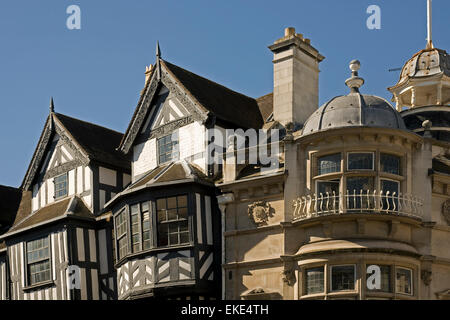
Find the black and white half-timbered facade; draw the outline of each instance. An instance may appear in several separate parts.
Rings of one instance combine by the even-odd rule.
[[[220,212],[217,205],[215,182],[221,179],[221,169],[218,163],[208,163],[208,129],[212,128],[223,131],[228,128],[249,128],[260,125],[262,118],[255,100],[237,93],[161,59],[158,50],[156,65],[147,70],[146,84],[132,119],[120,145],[120,150],[132,158],[132,183],[106,205],[114,217],[118,295],[119,299],[133,299],[144,297],[183,299],[218,299],[221,294],[221,231]],[[251,117],[236,117],[241,108],[253,113]]]
[[[225,151],[225,133],[227,129],[262,128],[266,116],[261,101],[243,95],[163,60],[158,45],[155,65],[147,68],[145,86],[128,127],[124,134],[55,112],[52,100],[49,115],[28,169],[20,188],[0,188],[0,224],[0,300],[47,300],[176,299],[220,299],[222,295],[222,269],[223,253],[221,215],[217,201],[218,190],[217,183],[223,182],[223,166],[219,161],[211,162],[209,157],[219,157],[208,150],[208,142],[212,141],[210,128],[222,132],[223,138],[214,140],[214,144],[219,153]]]
[[[9,227],[5,233],[0,236],[0,259],[1,299],[30,300],[116,299],[116,278],[112,261],[113,249],[111,240],[112,234],[112,222],[109,217],[100,215],[105,203],[122,190],[131,180],[130,164],[126,157],[115,149],[122,137],[120,133],[54,112],[52,101],[51,110],[20,190],[20,197],[16,205],[17,209],[13,217],[9,219]]]

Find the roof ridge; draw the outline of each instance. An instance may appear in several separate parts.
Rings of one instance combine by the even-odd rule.
[[[246,95],[242,93],[229,88],[217,82],[200,75],[197,74],[181,67],[170,62],[166,60],[160,59],[165,63],[167,63],[181,69],[186,72],[192,74],[196,76],[212,83],[225,89],[233,92],[249,99],[255,100],[256,102],[256,98],[251,97]]]

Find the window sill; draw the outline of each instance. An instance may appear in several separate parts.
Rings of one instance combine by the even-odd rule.
[[[53,286],[55,285],[55,282],[53,280],[49,280],[49,281],[42,282],[28,286],[24,287],[23,290],[25,291],[29,291],[42,288],[44,287]]]
[[[126,255],[116,262],[115,267],[119,267],[121,265],[126,261],[129,260],[143,256],[150,255],[156,255],[157,253],[171,251],[176,251],[189,249],[193,248],[194,244],[195,243],[188,243],[174,246],[156,247],[150,249],[144,250],[134,253],[130,253]]]

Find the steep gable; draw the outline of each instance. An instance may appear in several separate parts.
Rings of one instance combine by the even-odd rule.
[[[120,150],[126,154],[130,152],[131,148],[136,142],[137,137],[150,126],[149,135],[154,131],[158,134],[165,134],[175,127],[179,127],[194,121],[206,122],[219,120],[233,127],[245,128],[261,128],[264,122],[256,100],[241,94],[161,59],[157,59],[157,65],[152,69],[133,116],[120,144]],[[158,102],[162,88],[166,88],[170,93],[170,99],[162,104]],[[165,126],[170,128],[164,131]]]

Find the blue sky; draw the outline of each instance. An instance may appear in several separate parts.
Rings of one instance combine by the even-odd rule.
[[[347,92],[344,82],[349,75],[348,62],[356,58],[362,62],[360,74],[366,81],[363,92],[390,98],[386,88],[397,81],[399,72],[387,72],[391,68],[401,67],[407,59],[426,45],[426,0],[301,0],[291,1],[221,0],[108,1],[104,0],[1,0],[0,5],[0,153],[0,185],[20,186],[47,117],[50,96],[54,97],[56,111],[62,113],[124,132],[138,101],[140,91],[143,87],[145,66],[155,61],[155,43],[159,39],[164,59],[252,97],[259,97],[273,90],[272,55],[267,46],[283,35],[284,28],[291,26],[304,35],[326,58],[321,64],[320,85],[320,103]],[[450,12],[450,0],[433,0],[433,35],[435,46],[450,51],[447,16]],[[382,15],[381,30],[369,30],[366,26],[368,5],[380,5]],[[74,3],[81,8],[81,30],[68,30],[66,8]]]

